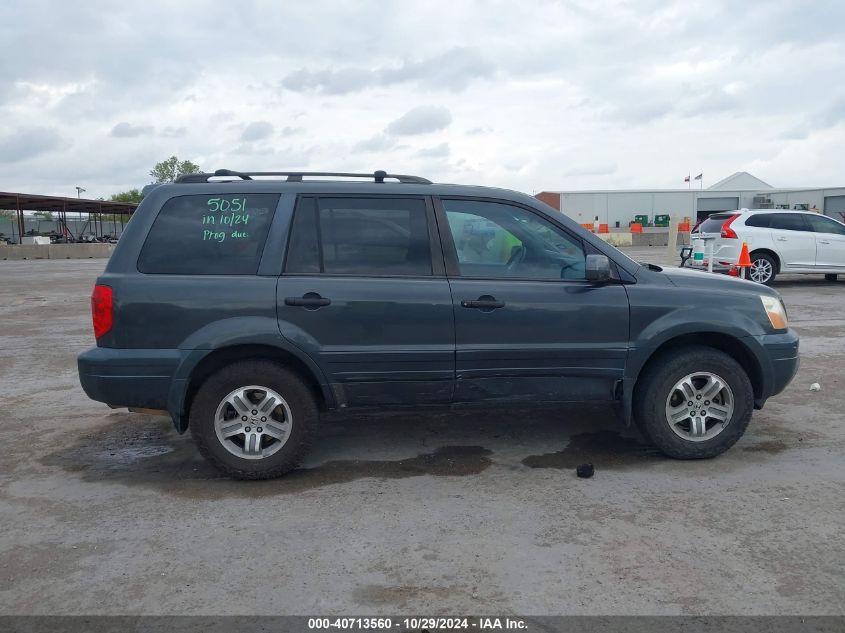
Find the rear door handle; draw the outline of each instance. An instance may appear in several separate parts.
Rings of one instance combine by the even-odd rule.
[[[830,242],[826,240],[819,240],[819,243],[824,244],[830,244]]]
[[[462,307],[466,308],[477,309],[484,311],[490,311],[504,307],[505,303],[497,300],[493,297],[489,295],[483,295],[476,300],[462,300],[461,303]]]
[[[297,307],[316,308],[327,306],[331,304],[331,300],[323,297],[316,293],[307,293],[301,297],[286,297],[284,301],[285,305]]]
[[[784,237],[778,237],[777,240],[780,241],[788,241],[788,238]]]

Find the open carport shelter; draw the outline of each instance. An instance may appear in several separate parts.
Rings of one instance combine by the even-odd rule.
[[[12,238],[18,240],[26,234],[25,217],[26,212],[49,212],[53,214],[58,225],[59,232],[68,237],[78,237],[68,224],[68,214],[86,215],[88,219],[83,230],[87,230],[97,236],[102,236],[104,232],[103,223],[104,216],[119,217],[122,226],[139,205],[131,203],[50,196],[22,193],[0,192],[0,210],[14,211],[16,215],[12,225]]]

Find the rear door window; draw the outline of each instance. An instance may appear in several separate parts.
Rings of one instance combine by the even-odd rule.
[[[242,194],[189,195],[171,198],[163,205],[151,228],[140,254],[137,267],[140,272],[151,274],[230,275],[251,275],[257,272],[270,224],[279,201],[279,194]]]
[[[810,231],[810,228],[805,219],[803,214],[791,213],[781,213],[779,214],[772,214],[770,222],[770,228],[778,230],[803,231]]]
[[[421,198],[319,198],[302,198],[295,211],[285,269],[286,273],[315,273],[384,276],[394,275],[427,276],[432,275],[431,246],[425,201]]]

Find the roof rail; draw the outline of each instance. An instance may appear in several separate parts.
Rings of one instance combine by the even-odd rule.
[[[173,182],[180,183],[199,183],[208,182],[211,177],[228,177],[239,178],[243,180],[253,180],[253,176],[260,177],[286,177],[287,182],[302,182],[304,177],[328,177],[361,178],[373,179],[377,183],[383,183],[387,179],[394,179],[401,183],[408,184],[432,184],[430,180],[418,176],[398,174],[390,174],[382,170],[378,170],[372,173],[319,172],[243,172],[224,169],[219,169],[212,173],[202,173],[182,175]]]

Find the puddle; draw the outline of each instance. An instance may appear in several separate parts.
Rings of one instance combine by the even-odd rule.
[[[780,440],[768,440],[770,441],[765,441],[749,446],[743,446],[742,449],[745,452],[758,452],[770,454],[776,454],[784,451],[792,447]]]
[[[573,435],[568,445],[563,449],[557,452],[528,456],[522,460],[522,464],[531,468],[566,469],[575,469],[580,463],[593,463],[597,470],[606,469],[621,469],[627,467],[640,467],[666,461],[653,447],[641,443],[637,438],[624,436],[617,432],[604,430],[598,432]]]
[[[84,481],[153,486],[164,492],[196,498],[213,499],[232,496],[248,497],[296,493],[365,478],[384,479],[399,479],[422,476],[452,477],[479,474],[491,465],[491,451],[480,446],[446,445],[416,456],[395,460],[334,460],[310,467],[295,470],[279,479],[269,481],[243,482],[230,479],[224,476],[202,458],[188,435],[179,436],[172,429],[168,420],[136,415],[113,414],[119,419],[94,432],[78,437],[73,445],[50,454],[41,460],[45,465],[55,466],[80,475]]]

